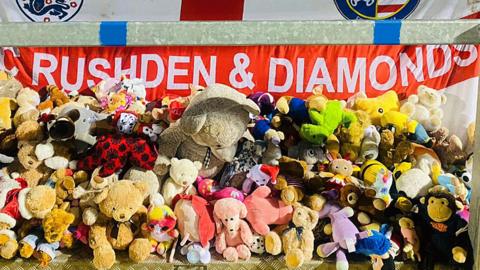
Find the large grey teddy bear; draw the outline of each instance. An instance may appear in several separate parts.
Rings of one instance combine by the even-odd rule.
[[[193,96],[181,119],[170,126],[160,135],[158,151],[159,155],[154,170],[159,176],[163,176],[167,173],[171,157],[184,158],[203,163],[199,176],[208,177],[214,177],[223,167],[226,162],[231,162],[236,152],[238,142],[247,130],[247,125],[250,120],[250,114],[259,115],[259,109],[257,105],[241,93],[225,85],[215,84],[207,87]]]

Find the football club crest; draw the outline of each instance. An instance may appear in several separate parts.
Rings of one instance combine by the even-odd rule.
[[[26,17],[30,20],[34,22],[53,22],[68,21],[74,17],[78,13],[82,6],[84,0],[16,0],[17,6]]]
[[[415,9],[420,1],[421,0],[334,0],[337,8],[345,18],[350,19],[382,20],[390,19],[394,19],[398,20],[407,18]]]

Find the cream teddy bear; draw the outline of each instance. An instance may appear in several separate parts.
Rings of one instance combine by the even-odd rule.
[[[447,99],[444,94],[436,90],[423,85],[421,85],[417,90],[417,95],[412,95],[408,98],[407,102],[403,104],[400,108],[400,112],[408,115],[412,119],[417,121],[424,126],[427,131],[435,131],[439,129],[442,124],[443,112],[440,106],[446,103]]]
[[[172,158],[170,162],[171,166],[169,172],[169,178],[165,182],[162,189],[162,194],[165,200],[165,205],[172,206],[172,201],[177,194],[185,194],[194,195],[197,193],[195,188],[193,184],[196,180],[199,171],[202,167],[201,163],[197,161],[193,162],[188,159],[182,159]]]

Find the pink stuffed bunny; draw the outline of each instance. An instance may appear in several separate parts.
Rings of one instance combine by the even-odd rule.
[[[248,260],[251,255],[249,248],[253,240],[252,232],[247,222],[243,220],[247,215],[247,209],[243,203],[236,199],[230,198],[219,199],[215,204],[213,213],[216,226],[216,236],[215,247],[217,252],[222,255],[228,261],[234,262],[238,260],[238,258]]]

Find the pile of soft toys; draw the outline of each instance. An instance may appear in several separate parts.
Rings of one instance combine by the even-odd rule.
[[[34,258],[45,267],[62,251],[74,248],[91,248],[93,267],[106,270],[114,265],[118,251],[126,250],[131,261],[140,262],[155,254],[172,263],[175,254],[186,257],[190,263],[208,264],[214,254],[226,261],[248,260],[254,254],[280,255],[290,269],[316,258],[332,258],[338,270],[349,269],[349,260],[361,257],[370,259],[374,269],[395,269],[394,260],[420,262],[420,269],[433,269],[434,263],[444,263],[464,269],[472,269],[472,249],[467,232],[472,165],[473,125],[468,128],[468,141],[464,142],[442,125],[442,106],[447,98],[440,92],[422,85],[413,96],[401,102],[393,90],[371,99],[359,93],[346,102],[326,98],[318,86],[307,100],[285,96],[278,99],[267,93],[256,93],[246,96],[225,85],[217,84],[204,88],[193,86],[189,97],[166,97],[161,100],[147,101],[145,88],[139,79],[108,79],[80,93],[66,92],[51,84],[38,92],[23,87],[19,82],[5,74],[0,74],[0,159],[2,168],[0,178],[0,256],[5,259]]]

